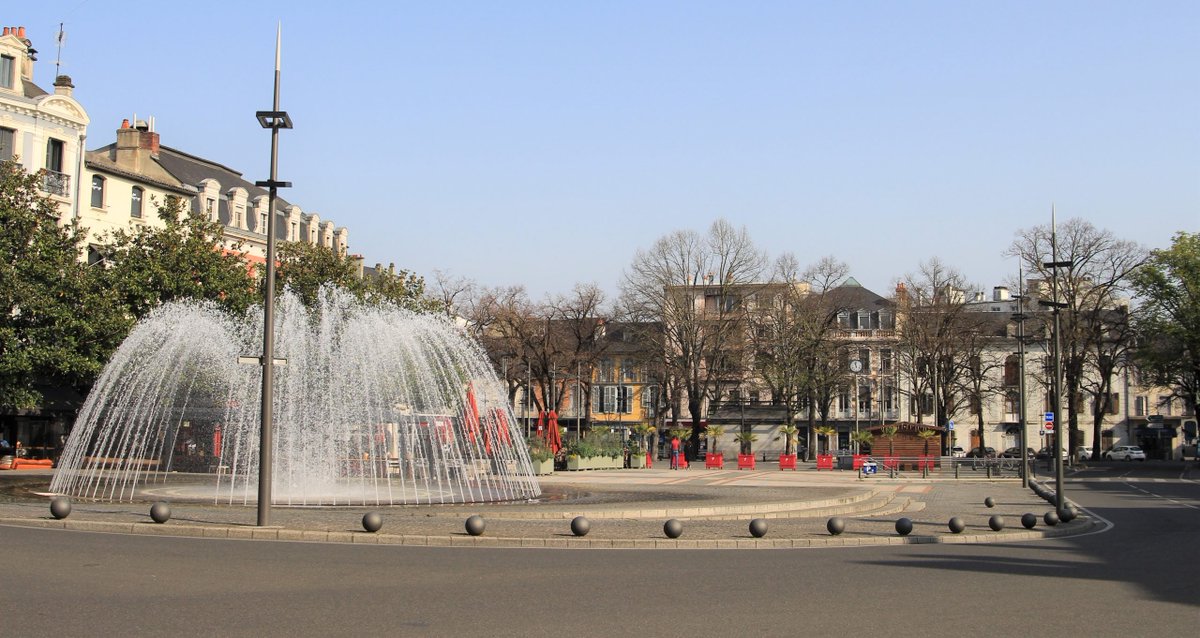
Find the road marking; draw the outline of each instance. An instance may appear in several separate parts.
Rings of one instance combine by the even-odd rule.
[[[1200,510],[1200,508],[1192,504],[1179,501],[1173,498],[1153,493],[1140,487],[1127,483],[1130,487],[1153,497],[1184,507],[1197,510]]]

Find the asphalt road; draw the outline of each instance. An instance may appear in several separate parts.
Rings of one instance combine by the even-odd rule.
[[[357,635],[516,636],[904,635],[1091,635],[1096,636],[1195,635],[1200,629],[1200,471],[1148,464],[1102,464],[1074,474],[1066,485],[1072,499],[1114,526],[1104,532],[1052,540],[976,545],[922,545],[774,550],[565,550],[404,547],[217,540],[114,535],[0,526],[0,634],[8,636],[150,635],[259,636]]]

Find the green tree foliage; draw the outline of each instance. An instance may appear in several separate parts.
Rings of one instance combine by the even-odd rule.
[[[224,236],[221,225],[186,213],[184,203],[177,198],[171,198],[159,207],[158,214],[165,226],[143,225],[113,233],[106,238],[104,275],[115,296],[123,303],[131,320],[135,321],[163,303],[183,299],[201,299],[211,301],[232,312],[242,313],[258,299],[247,261],[238,252],[241,246],[233,246],[231,250],[222,249]]]
[[[70,384],[80,388],[89,384],[99,372],[122,334],[117,328],[115,303],[97,284],[95,271],[80,261],[82,232],[76,227],[59,227],[56,204],[39,191],[40,176],[27,174],[15,161],[0,162],[0,289],[0,406],[11,409],[35,407],[42,397],[35,387],[41,384]]]
[[[280,293],[286,288],[298,295],[303,303],[310,306],[315,304],[323,287],[338,287],[346,290],[368,303],[388,302],[418,312],[437,311],[441,305],[426,297],[424,278],[391,265],[387,269],[377,268],[360,276],[361,266],[358,258],[341,254],[327,247],[300,242],[288,242],[279,246],[277,254],[276,290]]]
[[[1133,277],[1133,287],[1141,301],[1138,320],[1138,346],[1136,360],[1147,381],[1170,388],[1195,411],[1200,387],[1200,233],[1176,233],[1171,248],[1153,251],[1149,259]]]

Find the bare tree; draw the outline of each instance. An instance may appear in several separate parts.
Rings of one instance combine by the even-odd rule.
[[[441,304],[443,311],[450,317],[460,316],[464,309],[458,307],[466,302],[469,306],[469,300],[473,297],[477,287],[474,281],[465,277],[454,276],[444,270],[434,270],[434,282],[432,294]]]
[[[1116,238],[1111,232],[1098,229],[1084,219],[1074,218],[1056,228],[1051,225],[1037,226],[1020,231],[1006,254],[1020,258],[1027,272],[1037,273],[1041,281],[1030,280],[1030,287],[1044,300],[1052,297],[1053,287],[1057,286],[1059,301],[1067,304],[1060,314],[1062,352],[1061,359],[1064,381],[1063,395],[1069,418],[1069,446],[1078,445],[1081,390],[1088,374],[1100,374],[1097,369],[1089,369],[1089,361],[1098,361],[1095,354],[1103,348],[1101,342],[1108,340],[1126,319],[1123,313],[1111,312],[1123,305],[1131,277],[1147,258],[1147,251],[1137,243]],[[1048,264],[1054,261],[1056,242],[1058,262],[1070,264],[1055,271]],[[1099,425],[1094,425],[1096,437],[1099,440]]]
[[[714,396],[722,382],[736,376],[744,362],[740,350],[745,340],[741,303],[763,271],[766,257],[754,244],[745,228],[738,229],[722,219],[713,223],[706,235],[687,230],[676,231],[659,239],[649,248],[638,251],[622,279],[623,306],[635,321],[662,321],[664,368],[683,385],[692,426],[691,448],[694,456],[701,434],[706,400]]]
[[[970,404],[971,396],[963,390],[974,387],[971,378],[976,367],[980,367],[978,377],[982,377],[981,361],[976,361],[981,347],[975,340],[980,326],[978,313],[971,313],[967,307],[965,291],[973,288],[958,271],[945,265],[935,257],[919,265],[918,273],[906,275],[898,288],[896,299],[898,331],[897,364],[902,373],[910,382],[909,395],[914,399],[918,423],[922,422],[927,397],[931,398],[936,418],[935,426],[943,426],[947,418]],[[980,426],[980,448],[984,447],[982,426]],[[949,445],[943,433],[942,449]],[[984,394],[981,386],[977,396]]]

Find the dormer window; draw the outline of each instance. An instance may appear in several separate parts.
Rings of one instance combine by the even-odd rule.
[[[0,55],[0,88],[13,89],[15,84],[14,75],[16,66],[14,57],[7,55]]]

